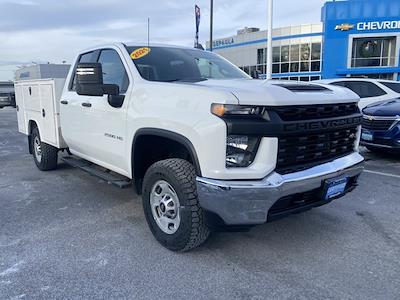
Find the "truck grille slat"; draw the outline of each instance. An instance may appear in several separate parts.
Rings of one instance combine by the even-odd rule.
[[[315,106],[313,105],[305,105],[286,107],[278,107],[273,109],[275,110],[283,121],[296,121],[316,119],[320,119],[330,117],[342,117],[352,115],[359,112],[358,104],[354,103],[346,103],[344,104],[328,104]]]

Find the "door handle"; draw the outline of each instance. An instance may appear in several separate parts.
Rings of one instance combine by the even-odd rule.
[[[82,103],[82,106],[85,107],[90,107],[93,105],[90,103]]]
[[[60,102],[62,103],[60,104],[67,105],[68,103],[68,101],[64,100]]]

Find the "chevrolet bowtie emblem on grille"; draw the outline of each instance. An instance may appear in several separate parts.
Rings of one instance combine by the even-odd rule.
[[[348,31],[354,28],[355,26],[356,25],[348,24],[340,24],[342,25],[337,25],[335,28],[335,30],[346,31]]]

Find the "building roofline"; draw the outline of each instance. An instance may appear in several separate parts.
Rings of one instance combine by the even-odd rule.
[[[218,50],[222,49],[239,47],[246,46],[254,44],[266,43],[268,40],[267,38],[262,38],[264,39],[261,39],[250,41],[243,42],[234,44],[221,46],[217,47],[213,47],[214,50]],[[281,40],[292,39],[308,37],[323,36],[323,32],[318,32],[316,33],[311,33],[299,34],[283,36],[276,36],[272,38],[273,41],[277,41]],[[209,50],[209,49],[210,48],[206,49]]]

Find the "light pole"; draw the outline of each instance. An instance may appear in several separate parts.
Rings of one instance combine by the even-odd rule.
[[[210,48],[209,46],[210,51],[213,51],[213,0],[210,0]]]
[[[268,80],[272,79],[272,41],[273,21],[273,0],[268,0],[268,26],[267,31],[268,29],[267,44],[267,74],[266,79]]]

